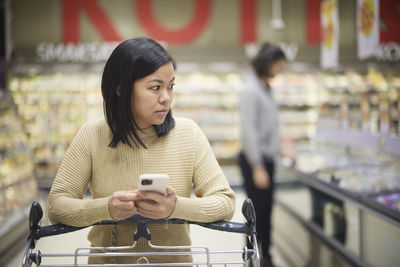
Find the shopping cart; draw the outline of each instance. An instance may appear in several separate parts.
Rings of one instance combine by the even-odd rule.
[[[246,266],[246,263],[251,261],[254,267],[259,267],[260,259],[257,243],[255,223],[256,224],[255,212],[254,207],[250,199],[246,199],[243,204],[242,208],[242,212],[247,222],[243,223],[221,221],[209,223],[204,223],[179,219],[157,220],[145,218],[137,214],[129,218],[119,222],[111,221],[101,221],[92,225],[113,225],[127,223],[137,223],[137,229],[134,235],[134,240],[132,246],[94,247],[79,247],[73,253],[67,254],[49,254],[43,253],[39,250],[35,250],[36,242],[41,238],[67,233],[83,229],[90,226],[82,227],[74,227],[60,224],[45,226],[38,226],[43,214],[43,210],[38,202],[33,202],[31,208],[29,216],[29,222],[30,234],[28,238],[28,243],[23,258],[22,267],[30,267],[34,264],[37,266],[46,267],[55,266],[59,267],[84,266],[179,266],[224,266],[239,265]],[[240,250],[231,250],[213,251],[205,246],[160,246],[151,243],[151,234],[146,225],[154,223],[183,224],[192,224],[215,230],[236,233],[245,234],[249,240],[252,248],[245,247]],[[128,264],[78,264],[78,259],[82,259],[82,257],[120,257],[122,256],[136,256],[138,259],[136,263]],[[179,262],[173,263],[151,263],[147,257],[152,256],[157,256],[198,255],[202,255],[198,262],[183,263]],[[41,265],[42,259],[48,257],[72,258],[70,264],[46,265]],[[126,252],[127,249],[133,249],[137,245],[140,238],[145,238],[150,248],[157,249],[157,251],[145,252]],[[213,259],[222,254],[230,255],[235,255],[240,260],[232,261],[217,261]],[[105,252],[92,252],[95,250],[107,251]]]

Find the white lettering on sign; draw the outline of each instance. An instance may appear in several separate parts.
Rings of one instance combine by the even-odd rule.
[[[299,45],[295,43],[281,43],[279,44],[282,50],[283,50],[288,61],[293,61],[296,59],[299,49]]]
[[[252,59],[257,55],[258,51],[260,48],[260,46],[259,45],[254,43],[249,43],[251,44],[246,44],[245,47],[245,52],[248,57],[248,58]]]
[[[101,43],[94,42],[90,43],[69,44],[57,43],[40,43],[36,48],[36,53],[40,61],[49,62],[55,61],[56,62],[81,62],[90,63],[106,61],[113,51],[118,44],[117,42],[109,42]]]
[[[378,49],[375,54],[375,58],[378,60],[385,61],[400,61],[400,44],[392,42],[388,43],[380,44]]]

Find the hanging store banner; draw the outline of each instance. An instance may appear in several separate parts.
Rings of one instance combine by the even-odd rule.
[[[357,0],[357,30],[358,52],[358,59],[365,59],[369,57],[374,56],[376,52],[379,47],[379,0]]]
[[[243,62],[248,60],[245,53],[246,47],[268,42],[282,45],[290,60],[319,62],[318,46],[310,46],[306,37],[310,23],[305,22],[316,18],[299,13],[294,16],[290,10],[305,10],[305,1],[282,1],[282,19],[286,27],[278,31],[270,27],[272,0],[154,0],[120,0],[116,1],[102,0],[13,0],[11,7],[12,22],[10,36],[12,43],[12,61],[32,63],[100,63],[105,61],[116,44],[128,38],[147,36],[164,43],[177,61],[195,62],[224,61]],[[319,20],[319,12],[315,17]],[[345,45],[351,45],[350,41]]]
[[[273,0],[120,0],[116,1],[102,0],[10,0],[12,22],[10,26],[10,59],[14,62],[62,62],[93,63],[105,61],[116,44],[126,39],[141,36],[147,36],[165,43],[176,60],[191,62],[227,61],[242,62],[247,61],[246,48],[266,42],[281,44],[287,53],[290,60],[317,63],[321,61],[318,51],[322,40],[321,31],[321,0],[282,1],[282,19],[286,27],[277,31],[271,25]],[[380,41],[387,45],[379,51],[379,61],[396,61],[398,57],[399,31],[399,11],[397,7],[400,0],[385,0],[380,2],[379,7],[381,25],[380,32]],[[346,54],[343,63],[357,60],[357,54],[353,52],[357,45],[356,20],[354,16],[349,19],[346,14],[340,24],[345,30],[341,31],[340,49]],[[338,24],[332,23],[331,27],[326,26],[326,45],[334,48],[337,44],[336,33]],[[354,11],[357,1],[340,1],[341,8]],[[329,14],[331,23],[333,15]]]
[[[321,27],[322,35],[321,50],[321,54],[320,63],[322,68],[333,68],[338,66],[339,42],[339,32],[338,9],[337,0],[324,0],[321,5]]]

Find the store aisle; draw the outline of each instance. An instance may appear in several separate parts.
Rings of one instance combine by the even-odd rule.
[[[193,245],[205,245],[212,250],[238,250],[242,249],[245,243],[244,236],[239,234],[226,233],[205,229],[199,226],[191,226],[192,240]],[[86,238],[89,228],[76,232],[42,239],[37,242],[37,248],[43,252],[41,253],[70,253],[74,251],[77,246],[88,246],[89,244]],[[239,222],[243,222],[244,219],[241,213],[241,206],[246,195],[241,190],[237,190],[236,193],[237,197],[236,210],[233,221]],[[272,254],[277,267],[284,267],[288,265],[282,258],[276,249],[272,248]],[[9,264],[3,267],[15,267],[20,266],[23,253],[22,249]],[[240,257],[233,257],[225,255],[217,258],[218,261],[239,260]],[[61,263],[63,259],[59,258],[51,258],[42,263],[51,264]],[[47,198],[47,194],[42,194],[40,198],[44,209],[45,209],[45,201]],[[44,225],[48,224],[47,218],[45,215],[42,224]]]

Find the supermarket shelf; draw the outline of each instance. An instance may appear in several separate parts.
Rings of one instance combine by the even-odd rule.
[[[28,233],[28,223],[27,216],[29,212],[27,205],[36,197],[36,182],[32,174],[31,150],[28,147],[28,139],[25,133],[23,124],[13,100],[10,94],[0,95],[0,241],[0,266],[4,266],[11,257],[15,256],[17,244],[25,241]]]
[[[280,102],[278,99],[278,104],[281,109],[298,109],[305,110],[314,109],[318,107],[319,106],[315,103],[301,102],[296,101],[288,102]]]
[[[7,215],[7,219],[3,222],[0,225],[0,240],[5,240],[6,236],[11,232],[13,231],[13,229],[21,223],[25,221],[27,221],[27,217],[29,213],[29,207],[26,207],[8,214]],[[0,254],[4,250],[3,246],[3,242],[1,242],[0,249]]]
[[[1,185],[0,190],[0,192],[5,191],[9,188],[12,187],[25,183],[32,179],[32,174],[27,174],[29,175],[25,175],[23,179],[19,179],[15,181],[15,182],[11,184]]]
[[[25,243],[26,238],[29,232],[28,221],[29,207],[24,207],[12,213],[7,216],[7,221],[2,223],[0,229],[0,266],[4,266],[10,258],[14,257],[16,252],[15,250],[19,248],[18,244]]]

